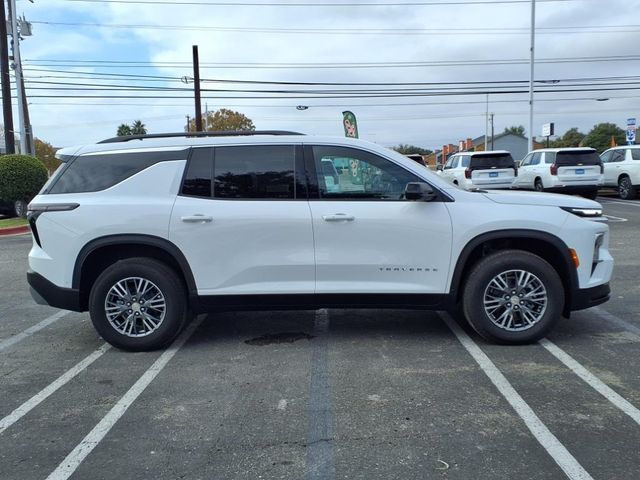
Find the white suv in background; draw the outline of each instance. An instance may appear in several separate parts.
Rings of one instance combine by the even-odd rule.
[[[602,186],[604,181],[602,162],[595,149],[578,147],[579,148],[554,148],[534,150],[527,155],[520,163],[518,170],[518,176],[513,184],[513,188],[533,189],[537,191],[547,191],[561,193],[576,193],[592,199],[597,197],[598,188]]]
[[[452,155],[441,170],[441,177],[451,183],[467,190],[476,188],[493,189],[510,188],[514,181],[517,171],[514,160],[508,151],[486,151],[481,152],[465,152]]]
[[[625,146],[615,147],[604,152],[601,156],[604,168],[604,187],[616,187],[620,198],[627,200],[635,199],[640,188],[640,145]]]
[[[562,315],[609,300],[613,260],[608,250],[609,232],[598,203],[580,198],[507,191],[463,191],[403,155],[371,143],[355,139],[305,136],[288,132],[248,132],[215,136],[187,133],[121,137],[57,152],[63,164],[28,207],[33,240],[27,277],[36,301],[75,311],[89,311],[94,326],[104,339],[123,350],[149,350],[169,344],[192,313],[234,309],[399,308],[456,309],[459,305],[467,320],[484,338],[503,343],[527,343],[545,336]]]

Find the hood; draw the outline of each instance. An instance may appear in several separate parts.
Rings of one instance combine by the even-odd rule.
[[[571,195],[536,192],[488,190],[480,193],[485,197],[494,202],[503,204],[524,205],[534,205],[583,208],[602,208],[601,205],[597,202],[580,197]]]

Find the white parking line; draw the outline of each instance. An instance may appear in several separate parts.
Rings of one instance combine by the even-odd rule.
[[[632,324],[622,319],[599,307],[593,307],[585,312],[589,313],[593,313],[609,322],[614,324],[623,329],[631,332],[639,336],[640,336],[640,327]]]
[[[501,372],[483,351],[479,347],[457,324],[447,312],[439,312],[439,315],[456,336],[460,342],[516,412],[537,440],[570,479],[575,480],[594,480],[591,476],[570,453],[564,446],[551,432],[513,387]]]
[[[64,310],[56,313],[43,320],[37,324],[27,329],[20,333],[6,339],[0,341],[0,351],[1,351],[13,345],[50,325],[51,324],[70,313],[70,311]]]
[[[628,220],[628,219],[621,217],[614,216],[606,214],[603,214],[603,216],[607,218],[609,222],[627,222]]]
[[[640,426],[640,411],[589,371],[582,365],[563,350],[552,342],[547,339],[542,339],[539,343],[555,357],[585,382],[635,421]]]
[[[74,449],[47,478],[47,480],[66,480],[71,476],[83,461],[101,441],[137,398],[163,369],[194,332],[205,316],[199,316],[178,338],[145,372],[93,429]]]
[[[16,422],[43,401],[67,383],[90,365],[107,351],[111,347],[105,343],[100,348],[93,352],[50,384],[37,394],[25,402],[8,415],[0,420],[0,434]]]
[[[613,203],[627,205],[633,206],[640,207],[640,203],[632,201],[614,200],[606,199],[602,198],[598,198],[597,202],[604,203]]]

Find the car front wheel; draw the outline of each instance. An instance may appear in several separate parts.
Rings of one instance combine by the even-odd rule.
[[[532,343],[544,337],[560,318],[564,303],[564,292],[563,285],[555,269],[541,257],[525,251],[515,250],[505,250],[484,257],[472,269],[464,285],[462,304],[464,316],[476,332],[484,338],[497,343],[512,344]]]
[[[187,305],[185,289],[181,280],[172,269],[157,260],[148,258],[132,258],[119,261],[104,270],[99,276],[92,287],[89,300],[89,309],[92,322],[99,334],[112,345],[123,350],[143,351],[161,348],[170,343],[180,331],[187,317]]]

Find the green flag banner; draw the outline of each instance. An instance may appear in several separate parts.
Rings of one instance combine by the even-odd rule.
[[[356,118],[354,113],[350,111],[343,111],[343,124],[346,137],[358,138],[358,132]]]

